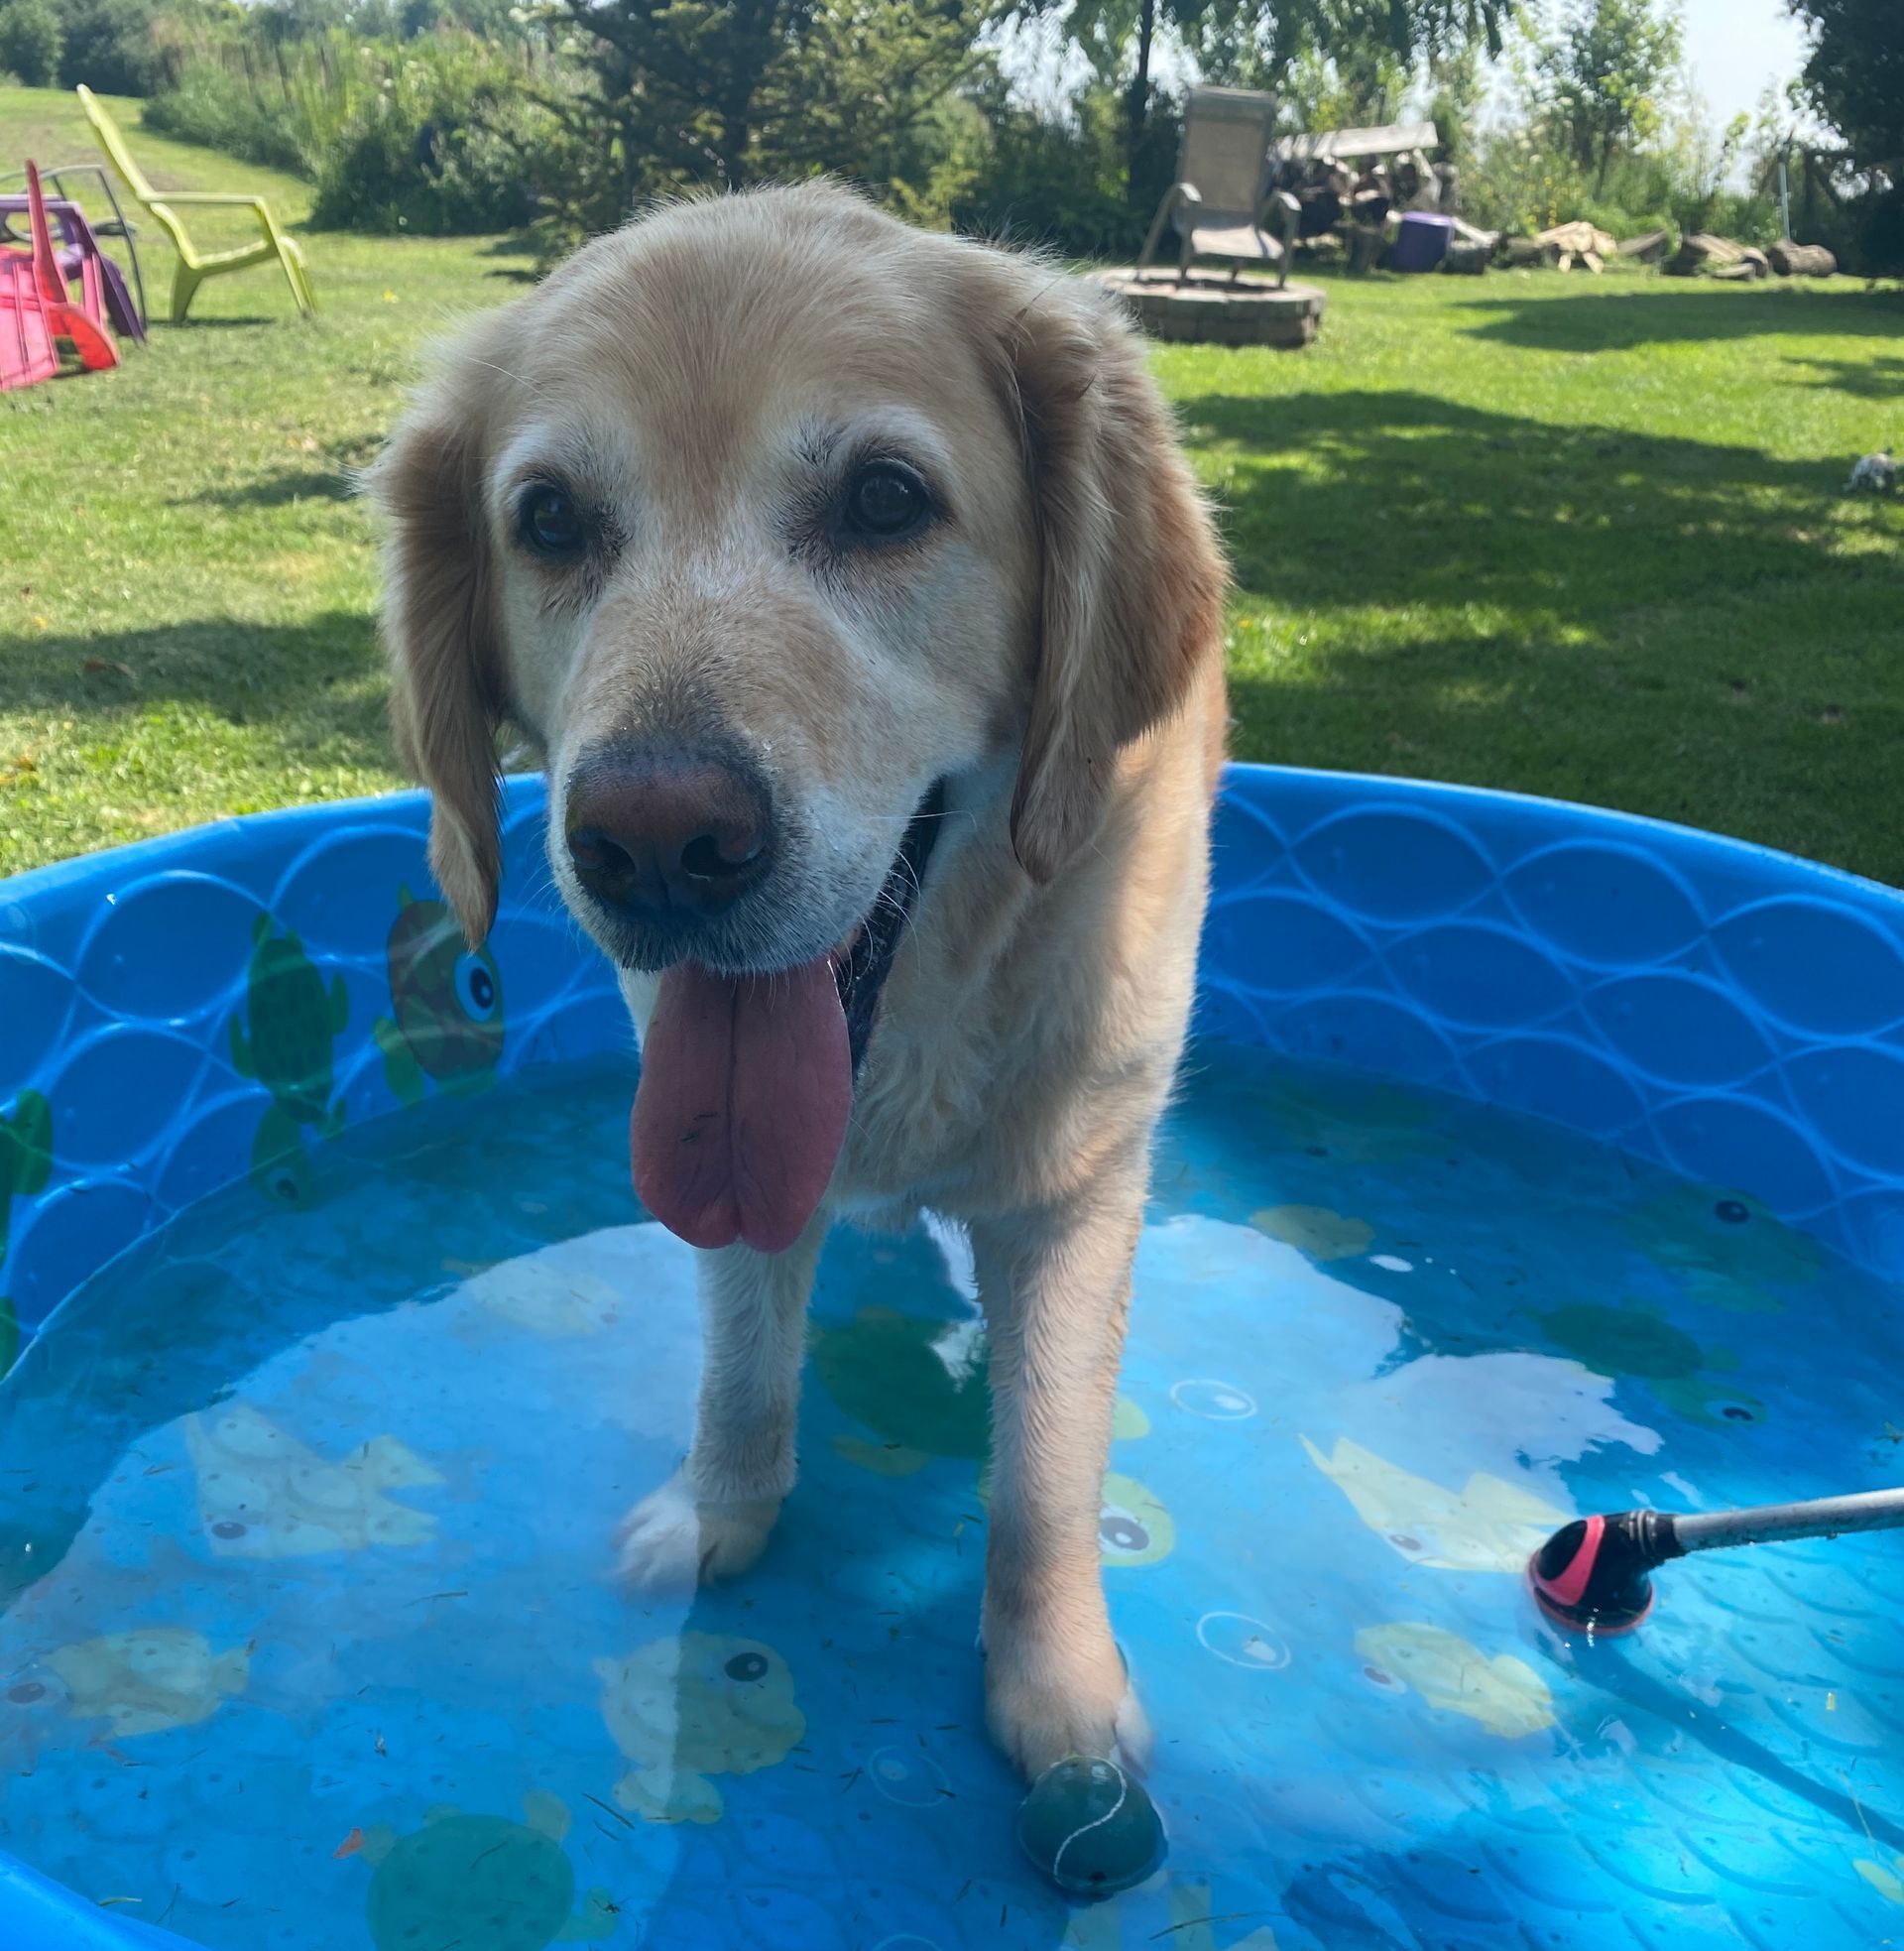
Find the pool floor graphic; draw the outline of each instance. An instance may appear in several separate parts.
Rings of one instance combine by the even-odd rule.
[[[758,1567],[689,1601],[633,1603],[608,1577],[614,1527],[685,1451],[700,1360],[690,1254],[635,1206],[626,1172],[635,1052],[620,993],[547,890],[540,783],[503,786],[504,905],[489,942],[470,952],[429,884],[420,794],[250,817],[18,878],[0,910],[0,1936],[28,1951],[389,1951],[439,1930],[480,1951],[618,1941],[650,1951],[1009,1951],[1165,1943],[1176,1951],[1877,1945],[1904,1926],[1904,1577],[1890,1539],[1779,1542],[1671,1569],[1636,1635],[1587,1640],[1534,1604],[1526,1558],[1572,1518],[1646,1507],[1692,1515],[1878,1487],[1896,1478],[1904,1160],[1891,1111],[1904,1070],[1904,897],[1756,848],[1614,814],[1427,785],[1234,767],[1226,780],[1187,1086],[1161,1141],[1098,1526],[1113,1627],[1160,1737],[1149,1784],[1170,1838],[1164,1869],[1108,1904],[1074,1907],[1016,1854],[1017,1783],[987,1741],[976,1632],[990,1506],[985,1340],[956,1227],[830,1243],[814,1298],[796,1489]]]

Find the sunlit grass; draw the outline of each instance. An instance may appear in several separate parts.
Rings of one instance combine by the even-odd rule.
[[[1843,497],[1851,458],[1904,435],[1904,301],[1843,280],[1813,291],[1721,289],[1646,278],[1500,274],[1481,280],[1335,281],[1321,341],[1304,354],[1162,347],[1155,358],[1224,516],[1239,582],[1230,635],[1239,756],[1451,779],[1608,803],[1740,834],[1904,883],[1898,753],[1904,730],[1904,506]],[[395,785],[372,623],[376,570],[371,527],[348,482],[391,424],[424,343],[458,313],[511,296],[527,264],[492,240],[381,240],[319,234],[306,239],[322,311],[300,323],[274,268],[211,283],[193,317],[116,373],[5,397],[0,427],[0,872],[233,811]],[[0,90],[0,155],[63,161],[91,153],[77,105],[53,91]],[[173,184],[261,188],[298,220],[308,200],[298,183],[146,135],[118,105],[148,172]],[[148,226],[148,283],[161,312],[172,266]]]

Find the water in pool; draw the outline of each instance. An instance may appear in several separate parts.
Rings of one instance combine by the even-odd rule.
[[[1583,1646],[1543,1626],[1520,1581],[1528,1551],[1568,1515],[1649,1502],[1688,1510],[1879,1486],[1904,1471],[1899,1296],[1740,1202],[1541,1127],[1446,1101],[1206,1047],[1160,1149],[1101,1525],[1113,1614],[1160,1734],[1151,1784],[1173,1838],[1167,1871],[1113,1904],[1073,1910],[1014,1856],[1015,1783],[985,1742],[975,1630],[984,1548],[984,1348],[956,1234],[833,1241],[815,1294],[800,1486],[760,1568],[683,1606],[630,1602],[604,1576],[615,1520],[683,1450],[699,1360],[689,1252],[634,1208],[625,1170],[629,1075],[551,1075],[332,1145],[295,1210],[247,1186],[212,1199],[101,1274],[30,1349],[0,1395],[0,1845],[102,1904],[225,1951],[532,1951],[562,1942],[658,1951],[1360,1950],[1364,1947],[1874,1946],[1904,1935],[1904,1552],[1885,1536],[1719,1554],[1668,1569],[1656,1615],[1634,1639]]]

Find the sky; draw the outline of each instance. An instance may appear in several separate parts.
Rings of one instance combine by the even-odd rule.
[[[1797,75],[1805,58],[1806,38],[1801,26],[1789,13],[1783,0],[1685,0],[1685,39],[1688,63],[1696,83],[1722,126],[1737,112],[1751,112],[1767,81],[1783,82]]]
[[[1804,60],[1805,36],[1782,0],[1683,0],[1687,63],[1720,128],[1740,112],[1752,113],[1767,82],[1782,83],[1796,75]],[[1007,68],[1026,93],[1050,100],[1069,82],[1077,80],[1082,64],[1074,54],[1066,61],[1062,33],[1048,15],[1035,30],[1008,36]]]

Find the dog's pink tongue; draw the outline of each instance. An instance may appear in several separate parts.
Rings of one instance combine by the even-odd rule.
[[[782,1252],[797,1240],[823,1197],[844,1140],[852,1094],[850,1043],[831,963],[824,957],[785,973],[737,981],[684,965],[666,972],[643,1044],[641,1075],[630,1131],[633,1174],[637,1195],[661,1224],[697,1248],[724,1247],[739,1239],[760,1252]]]

